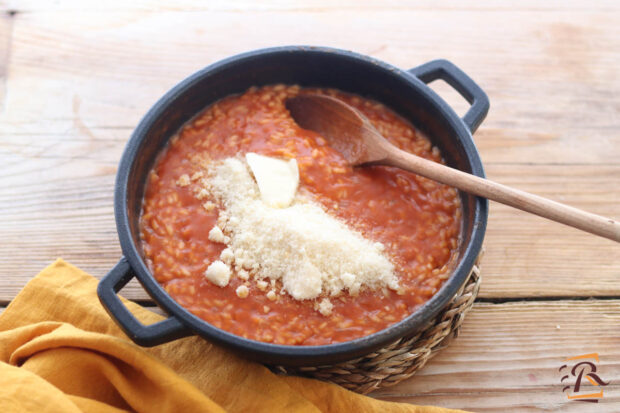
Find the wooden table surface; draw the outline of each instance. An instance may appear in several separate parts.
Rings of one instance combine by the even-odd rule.
[[[121,257],[113,217],[113,189],[116,167],[125,144],[138,120],[165,91],[193,72],[219,59],[247,50],[285,44],[315,44],[354,50],[407,69],[438,57],[451,60],[478,82],[492,100],[489,115],[474,137],[490,179],[620,220],[620,2],[571,0],[561,2],[465,0],[442,5],[434,1],[242,1],[108,2],[0,0],[0,306],[6,306],[30,278],[59,255],[100,278]],[[620,411],[620,245],[496,204],[491,204],[480,297],[465,321],[460,337],[413,378],[372,394],[381,399],[485,411]],[[598,352],[597,374],[609,382],[598,404],[568,401],[558,370],[565,358]],[[444,83],[432,86],[462,114],[468,105]],[[146,294],[134,283],[123,291],[129,298],[146,299]]]

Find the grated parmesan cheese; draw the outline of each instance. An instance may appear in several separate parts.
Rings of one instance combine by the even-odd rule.
[[[399,287],[393,265],[383,253],[384,245],[366,240],[362,235],[326,213],[318,204],[297,195],[290,206],[285,208],[274,208],[261,201],[261,194],[245,162],[236,158],[229,158],[214,165],[209,172],[209,177],[203,181],[208,185],[209,192],[215,196],[224,208],[220,213],[218,223],[209,234],[209,239],[227,244],[233,255],[231,267],[247,270],[257,282],[260,290],[266,289],[265,281],[270,280],[273,289],[276,280],[280,280],[284,291],[297,300],[309,300],[322,296],[336,296],[344,292],[357,296],[362,287],[373,289],[389,288],[396,291]],[[328,298],[324,298],[316,308],[324,315],[331,313],[332,305]],[[276,300],[276,292],[272,289],[266,295],[271,300]],[[227,261],[231,258],[228,252],[220,258]]]
[[[236,295],[241,298],[245,298],[249,295],[249,291],[248,287],[244,285],[240,285],[236,290]]]
[[[198,171],[193,174],[190,179],[193,181],[195,181],[203,177],[204,175],[205,174],[201,171]]]
[[[227,264],[228,264],[232,263],[234,256],[234,255],[231,249],[229,248],[225,248],[220,254],[220,260]]]
[[[227,238],[219,227],[216,224],[210,231],[208,235],[208,237],[211,241],[219,243],[224,243],[229,242]]]
[[[325,316],[329,316],[331,313],[333,309],[333,305],[329,299],[324,298],[324,299],[320,301],[317,305],[317,308],[320,313]]]
[[[275,292],[274,290],[270,290],[266,295],[269,300],[274,301],[275,301],[277,297]]]
[[[238,269],[238,274],[239,278],[240,278],[245,281],[249,280],[249,275],[248,271],[241,269],[239,271]]]
[[[210,212],[214,210],[216,206],[213,202],[208,201],[202,204],[203,208],[208,212]]]
[[[190,177],[186,174],[184,174],[180,176],[176,183],[180,186],[183,187],[188,186],[190,183]]]
[[[197,194],[196,197],[200,200],[201,200],[209,196],[209,194],[207,190],[203,188],[201,188]],[[203,204],[206,205],[207,203]],[[206,207],[205,208],[206,210]]]
[[[211,282],[216,285],[220,287],[225,287],[229,282],[231,273],[230,269],[226,264],[221,261],[217,260],[210,264],[205,273],[206,278]]]

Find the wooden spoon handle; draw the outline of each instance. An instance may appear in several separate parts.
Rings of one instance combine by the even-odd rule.
[[[415,173],[436,181],[485,198],[553,220],[620,243],[620,224],[612,219],[590,213],[535,195],[520,190],[514,189],[492,181],[478,177],[411,154],[396,148],[388,150],[388,156],[380,163],[398,167]]]

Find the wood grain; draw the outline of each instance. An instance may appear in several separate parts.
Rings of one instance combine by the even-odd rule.
[[[554,13],[522,10],[519,16],[488,8],[476,14],[466,10],[467,4],[437,15],[428,10],[387,8],[380,11],[380,19],[368,21],[372,40],[344,37],[335,45],[333,39],[340,26],[333,25],[344,12],[325,3],[322,11],[267,10],[251,16],[219,5],[207,12],[164,9],[156,13],[138,8],[105,14],[71,2],[64,4],[81,9],[69,12],[44,6],[16,14],[9,84],[12,92],[0,117],[1,198],[3,219],[0,228],[4,236],[0,244],[7,252],[1,260],[0,272],[6,281],[0,285],[0,298],[10,299],[35,272],[60,255],[101,277],[120,256],[112,214],[113,175],[123,147],[138,119],[165,90],[178,80],[207,63],[245,49],[283,43],[277,35],[287,32],[287,42],[309,43],[310,33],[291,29],[311,20],[324,30],[317,32],[315,42],[356,49],[405,67],[441,56],[453,59],[485,87],[492,101],[491,113],[475,137],[491,179],[613,218],[620,217],[617,159],[620,152],[617,103],[613,97],[620,89],[617,76],[618,28],[590,29],[584,21],[608,28],[611,15],[605,11],[576,12],[567,8]],[[492,204],[488,235],[482,297],[601,295],[618,294],[618,251],[611,244]],[[218,37],[252,17],[271,18],[275,23],[237,45]],[[575,76],[569,60],[564,67],[558,54],[564,49],[563,30],[572,27],[583,28],[568,36],[581,36],[564,53],[581,56],[594,55],[585,65],[592,77]],[[466,16],[481,25],[490,24],[491,36],[458,25]],[[406,20],[424,22],[409,29],[406,36],[387,27]],[[361,21],[375,12],[363,10],[353,15],[353,32],[361,30]],[[129,285],[127,295],[144,299],[143,293]],[[410,48],[410,36],[426,40]],[[498,49],[499,44],[519,52],[510,54]],[[461,103],[455,95],[447,95],[458,109]],[[205,17],[212,23],[208,32],[204,29]],[[40,99],[32,100],[31,91],[36,90]],[[552,64],[556,71],[544,69],[544,64]],[[443,94],[451,90],[434,84]],[[173,30],[183,21],[183,30]],[[583,105],[584,98],[596,104]],[[431,26],[438,29],[420,31]]]
[[[306,0],[302,2],[283,2],[271,1],[257,2],[250,0],[214,0],[207,2],[201,2],[193,0],[183,0],[172,3],[160,0],[139,0],[128,3],[121,0],[114,0],[103,2],[86,2],[79,0],[58,0],[53,3],[42,2],[38,0],[7,0],[3,2],[27,12],[54,11],[70,12],[81,11],[103,11],[134,10],[147,11],[155,9],[159,11],[181,11],[192,12],[225,11],[248,12],[270,10],[276,11],[319,12],[328,13],[338,10],[347,10],[351,8],[358,10],[404,10],[419,9],[448,10],[462,10],[471,12],[504,10],[513,11],[536,11],[555,12],[559,10],[615,11],[619,9],[618,3],[612,0],[598,1],[594,4],[585,3],[579,0],[570,0],[559,2],[542,2],[535,0],[527,0],[512,3],[508,2],[502,3],[491,0],[476,1],[468,0],[462,0],[443,3],[432,0],[368,0],[361,2],[354,0],[341,0],[337,2],[331,2],[324,0]]]
[[[479,177],[424,158],[400,149],[388,141],[361,112],[343,101],[333,97],[316,94],[305,94],[287,100],[286,107],[297,124],[303,128],[317,132],[327,140],[328,144],[342,154],[348,165],[363,167],[369,164],[391,166],[402,169],[471,194],[521,210],[620,243],[620,223],[610,218],[595,214],[496,182],[488,178]],[[443,70],[451,71],[447,65]],[[486,101],[485,110],[489,107]]]
[[[605,238],[620,243],[620,223],[606,216],[598,215],[495,181],[489,178],[486,179],[466,173],[403,151],[388,143],[381,135],[375,131],[366,119],[367,126],[362,127],[367,154],[361,159],[347,159],[350,163],[359,165],[370,162],[382,165],[395,166],[456,188],[471,194],[486,198],[490,201],[504,205]],[[346,129],[343,134],[348,133],[349,137],[353,132]],[[335,123],[337,119],[332,119],[331,125]]]
[[[491,97],[492,109],[477,138],[485,162],[568,163],[614,164],[620,154],[617,96],[620,91],[620,82],[617,77],[620,48],[620,35],[612,11],[580,11],[559,7],[553,12],[518,10],[510,13],[495,9],[473,12],[459,8],[438,13],[432,10],[408,8],[372,10],[362,9],[354,13],[324,5],[324,10],[258,10],[249,14],[227,8],[192,12],[167,8],[157,12],[131,9],[124,12],[81,10],[68,13],[45,6],[42,11],[17,14],[15,21],[10,83],[13,87],[2,120],[7,131],[39,133],[46,124],[40,120],[72,120],[77,117],[88,126],[132,127],[158,97],[179,80],[207,64],[232,54],[259,47],[296,43],[312,43],[348,48],[372,55],[406,69],[441,56],[453,61],[480,83]],[[29,90],[37,90],[41,96],[54,96],[55,104],[50,106],[45,99],[31,99]],[[232,26],[240,42],[227,41]],[[269,25],[244,24],[249,20],[270,21]],[[81,102],[78,115],[74,109],[76,96]],[[342,21],[347,21],[348,31],[341,33]],[[393,27],[407,27],[406,32]],[[482,26],[486,30],[470,30]]]
[[[569,0],[563,2],[470,0],[448,2],[400,0],[283,2],[279,1],[127,1],[86,2],[78,0],[0,0],[0,252],[0,312],[30,278],[60,255],[99,278],[120,258],[112,207],[115,168],[131,131],[148,108],[175,83],[206,65],[233,54],[257,48],[289,44],[316,44],[356,50],[406,69],[439,57],[451,60],[478,82],[492,100],[489,115],[474,137],[490,179],[599,214],[620,219],[620,41],[620,2]],[[414,378],[373,395],[382,399],[464,408],[479,412],[537,411],[620,412],[620,249],[615,244],[497,204],[491,204],[480,300],[468,315],[461,336]],[[600,353],[599,371],[605,380],[611,380],[601,404],[567,403],[556,371],[566,357],[593,352]],[[430,84],[462,116],[469,105],[444,82]],[[122,293],[131,298],[146,299],[143,290],[133,281]],[[593,296],[599,300],[570,300]],[[519,299],[535,301],[498,303]]]
[[[618,296],[620,292],[620,249],[616,243],[595,237],[541,218],[520,212],[496,203],[491,203],[488,229],[485,242],[486,252],[483,262],[484,279],[481,291],[481,297],[588,296]],[[493,165],[487,168],[489,177],[500,182],[605,216],[620,218],[620,169],[616,166],[578,166]]]
[[[467,316],[460,337],[412,378],[395,386],[374,392],[372,396],[387,400],[460,408],[477,412],[521,412],[544,411],[579,412],[615,412],[620,410],[620,300],[588,301],[566,301],[557,302],[524,302],[500,304],[476,304]],[[600,404],[569,402],[562,391],[561,374],[557,371],[567,357],[599,352],[598,371],[610,385],[604,387],[604,397]]]
[[[116,262],[121,255],[113,215],[113,192],[115,165],[122,148],[127,130],[93,130],[93,141],[58,136],[54,142],[49,134],[42,140],[33,139],[24,149],[0,144],[0,160],[7,165],[0,173],[0,233],[0,249],[4,252],[0,258],[0,300],[10,300],[29,279],[57,257],[61,256],[96,276],[103,276]],[[492,204],[486,240],[481,297],[574,296],[601,296],[620,295],[620,249],[612,242],[496,204]],[[611,178],[620,175],[620,166],[604,166],[584,165],[578,168],[566,165],[491,165],[487,169],[490,176],[501,182],[603,215],[620,216],[620,180]],[[127,297],[143,299],[147,296],[137,284],[126,286]],[[37,164],[28,163],[28,150],[37,153],[47,147],[57,148],[38,157]],[[94,157],[89,147],[96,148]]]
[[[3,2],[0,1],[0,112],[3,110],[6,93],[6,89],[8,65],[10,54],[13,23],[13,13],[4,10]]]
[[[545,411],[578,412],[612,412],[620,410],[620,332],[620,300],[568,301],[558,302],[525,302],[498,304],[477,303],[467,316],[459,337],[412,378],[395,386],[374,392],[371,396],[386,400],[459,408],[477,412],[520,412]],[[562,390],[561,376],[558,371],[566,358],[595,352],[599,353],[598,371],[602,379],[612,383],[604,388],[604,397],[600,404],[569,402]]]

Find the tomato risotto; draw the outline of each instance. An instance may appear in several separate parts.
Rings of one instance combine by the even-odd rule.
[[[406,317],[436,293],[450,273],[456,257],[461,223],[461,205],[455,189],[395,168],[380,166],[354,168],[318,134],[298,127],[284,106],[285,99],[307,91],[332,95],[359,109],[388,140],[402,149],[441,163],[441,153],[408,123],[379,102],[331,89],[301,89],[296,86],[275,85],[258,88],[218,101],[181,128],[158,159],[147,181],[140,224],[141,243],[146,261],[155,278],[178,303],[208,323],[239,336],[271,343],[291,345],[321,345],[347,341],[375,333]]]

